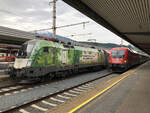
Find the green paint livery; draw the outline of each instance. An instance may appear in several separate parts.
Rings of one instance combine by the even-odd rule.
[[[33,69],[39,68],[40,69],[44,68],[49,69],[49,71],[47,71],[47,73],[50,71],[50,73],[51,71],[57,69],[58,72],[58,68],[63,69],[65,68],[63,67],[70,66],[72,70],[73,68],[78,67],[93,65],[105,65],[105,57],[104,52],[105,51],[92,48],[77,46],[71,47],[73,46],[66,46],[61,43],[53,42],[51,41],[41,40],[33,39],[35,40],[31,40],[25,43],[19,51],[18,57],[17,57],[15,62],[14,67],[15,70],[26,69],[35,68]],[[33,71],[29,71],[33,73],[34,70]],[[46,71],[45,73],[46,75]],[[51,68],[52,67],[54,68]]]

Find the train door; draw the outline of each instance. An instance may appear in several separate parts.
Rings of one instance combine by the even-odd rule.
[[[44,60],[44,64],[47,65],[48,65],[48,59],[49,51],[49,47],[44,47],[43,50]]]
[[[104,56],[102,56],[103,54],[102,50],[99,50],[98,55],[98,57],[99,61],[98,59],[99,63],[102,63],[103,59],[102,57]]]
[[[61,62],[62,60],[62,64],[67,64],[67,53],[68,51],[64,49],[63,51],[62,49],[62,59]]]
[[[57,52],[57,48],[52,47],[51,49],[50,47],[50,51],[53,53],[51,54],[52,58],[51,57],[52,60],[52,65],[57,65],[58,57]]]
[[[82,52],[79,50],[75,50],[74,53],[74,63],[75,65],[79,65],[80,63],[80,57],[82,56]]]

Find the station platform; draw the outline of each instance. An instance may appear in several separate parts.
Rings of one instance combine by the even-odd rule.
[[[107,92],[103,98],[100,97],[95,100],[94,104],[90,106],[90,104],[88,108],[85,107],[84,109],[84,113],[150,113],[150,62],[147,62],[147,63],[141,66],[136,72],[131,75],[130,75],[120,83]]]
[[[97,86],[94,90],[82,95],[79,97],[67,103],[52,111],[47,112],[50,113],[58,113],[56,112],[65,113],[113,113],[150,113],[150,61],[148,61],[148,62],[128,71],[128,72],[110,80],[105,84],[102,85],[104,86]]]

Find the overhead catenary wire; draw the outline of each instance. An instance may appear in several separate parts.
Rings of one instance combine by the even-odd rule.
[[[84,22],[77,23],[66,25],[56,27],[56,30],[58,28],[62,28],[74,26],[82,24],[85,25],[87,23],[89,23],[89,21]],[[36,30],[33,31],[44,31],[53,29],[53,27],[49,28],[42,29]]]
[[[88,35],[92,35],[92,33],[85,33],[83,34],[73,34],[69,36],[65,36],[67,37],[71,37],[70,36],[72,37],[77,36],[83,36]]]

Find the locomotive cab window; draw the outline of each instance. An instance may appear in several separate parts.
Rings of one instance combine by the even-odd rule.
[[[48,47],[44,47],[43,50],[44,55],[45,54],[49,54],[49,48]]]
[[[32,50],[33,52],[34,44],[32,43],[26,43],[22,45],[18,52],[18,53],[17,57],[20,58],[29,58],[29,55],[30,57]]]
[[[125,54],[125,50],[113,50],[112,53],[112,58],[124,58]]]

